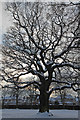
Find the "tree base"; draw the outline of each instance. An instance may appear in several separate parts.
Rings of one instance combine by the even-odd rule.
[[[40,118],[40,116],[43,117],[50,117],[54,115],[50,112],[38,112],[37,114]]]

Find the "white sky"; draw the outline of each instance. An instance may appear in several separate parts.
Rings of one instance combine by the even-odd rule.
[[[2,29],[2,6],[0,1],[0,41],[1,43],[1,39]]]

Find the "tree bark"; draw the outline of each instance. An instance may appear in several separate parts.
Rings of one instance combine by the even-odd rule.
[[[45,112],[49,112],[49,96],[47,92],[45,91],[41,91],[40,94],[40,101],[39,112],[42,112],[40,113]]]

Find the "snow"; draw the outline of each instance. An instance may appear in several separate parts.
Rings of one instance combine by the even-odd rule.
[[[67,101],[68,102],[64,102],[69,105],[73,105],[73,102]]]
[[[1,120],[2,116],[2,110],[0,108],[0,120]]]
[[[65,97],[65,99],[74,99],[77,100],[71,95],[67,94]],[[60,100],[61,98],[61,96],[58,96],[53,99],[57,100]]]
[[[61,110],[50,110],[50,113],[44,112],[46,113],[39,113],[39,111],[38,110],[28,109],[3,109],[2,112],[2,117],[5,118],[78,118],[78,110],[65,110],[67,109]]]

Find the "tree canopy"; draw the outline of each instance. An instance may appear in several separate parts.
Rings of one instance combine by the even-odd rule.
[[[76,59],[78,59],[79,55],[78,53],[80,45],[79,43],[80,39],[79,28],[80,30],[80,19],[79,21],[80,15],[79,4],[72,4],[74,3],[69,4],[61,3],[62,4],[46,3],[35,2],[33,3],[28,2],[26,3],[14,2],[12,3],[8,3],[6,9],[10,12],[11,16],[13,19],[13,23],[9,30],[5,33],[3,41],[3,48],[2,50],[4,58],[3,62],[3,69],[2,67],[3,74],[1,75],[3,80],[14,83],[17,87],[22,88],[24,88],[32,84],[36,86],[39,89],[40,93],[40,100],[41,106],[44,104],[46,107],[43,106],[45,108],[40,108],[40,112],[48,111],[48,106],[47,107],[48,102],[48,100],[45,104],[45,100],[48,99],[53,90],[62,90],[66,88],[74,88],[72,89],[78,92],[79,88],[75,88],[75,85],[79,85],[80,83],[71,79],[72,78],[76,76],[79,77],[78,72],[79,74],[80,67],[79,60],[77,63]],[[20,77],[20,76],[28,74],[31,73],[34,75],[38,76],[39,80],[39,81],[34,80],[32,81],[18,81]],[[50,88],[50,85],[55,82],[59,84],[60,84],[60,86],[55,88],[54,87]],[[65,78],[66,74],[68,78],[69,79],[65,80],[61,78]],[[43,103],[42,100],[44,97],[45,95],[45,98]]]

